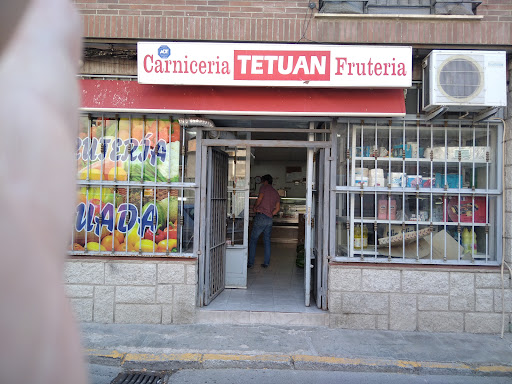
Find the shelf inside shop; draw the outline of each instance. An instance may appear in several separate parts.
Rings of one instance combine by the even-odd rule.
[[[393,259],[400,259],[404,257],[400,256],[393,256],[395,255],[390,256],[386,255],[374,250],[373,245],[368,244],[368,248],[362,250],[358,249],[354,249],[354,257],[367,256],[375,256],[385,258],[391,257]],[[461,253],[460,258],[464,260],[471,260],[472,258],[476,260],[486,260],[486,255],[481,253],[477,253],[473,254],[473,258],[470,253]],[[406,259],[415,259],[415,257],[406,257]],[[429,257],[424,257],[420,259],[429,259]],[[386,247],[379,247],[380,248],[387,249],[387,245]]]
[[[498,190],[492,189],[476,189],[474,190],[470,188],[449,188],[445,190],[444,188],[418,187],[418,189],[415,187],[378,187],[358,186],[349,186],[343,188],[351,192],[375,192],[378,194],[383,194],[400,195],[403,193],[413,195],[417,193],[422,194],[426,197],[431,194],[436,195],[444,195],[448,193],[451,196],[463,195],[462,196],[482,195],[490,194],[488,195],[499,194]],[[417,198],[421,199],[421,196]]]
[[[368,248],[362,250],[358,249],[354,249],[354,255],[357,256],[362,256],[360,255],[367,256],[376,256],[388,257],[385,255],[380,255],[378,251],[376,252],[373,247],[375,246],[369,244],[368,247]]]
[[[459,164],[467,164],[472,165],[473,163],[477,166],[484,166],[491,163],[484,160],[463,160],[439,159],[435,158],[431,161],[430,158],[413,158],[391,157],[354,157],[354,161],[373,162],[386,162],[399,163],[403,162],[410,163],[414,163],[418,162],[423,163],[430,163],[455,165]]]
[[[404,221],[400,220],[370,219],[366,219],[354,218],[354,222],[356,225],[359,224],[373,224],[375,223],[380,224],[401,225],[403,224],[408,225],[420,225],[426,226],[430,225],[431,221]]]
[[[410,225],[414,225],[427,226],[431,224],[435,226],[445,226],[443,225],[452,226],[457,226],[460,224],[462,228],[466,226],[468,227],[472,226],[479,227],[485,227],[488,223],[457,222],[453,222],[437,221],[433,222],[429,221],[421,221],[409,220],[405,221],[399,220],[375,219],[371,218],[363,218],[363,219],[355,217],[353,221],[356,225],[361,223],[366,224],[373,224],[375,223],[380,224],[403,225],[401,224]],[[337,217],[344,222],[350,221],[350,218],[346,217]]]
[[[374,225],[375,223],[379,225],[394,225],[394,226],[403,224],[407,226],[417,225],[421,227],[427,227],[431,225],[431,224],[436,227],[455,227],[461,226],[461,228],[468,227],[486,227],[489,223],[455,222],[451,222],[437,221],[433,222],[427,221],[414,221],[410,220],[406,221],[396,220],[389,220],[366,218],[368,219],[354,218],[353,222],[355,226],[356,225],[364,224],[362,225]],[[336,219],[338,223],[345,223],[350,222],[350,218],[338,216]]]

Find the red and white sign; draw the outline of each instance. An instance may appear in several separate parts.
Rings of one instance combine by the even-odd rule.
[[[301,87],[408,88],[412,83],[412,47],[362,46],[351,46],[284,44],[218,43],[184,42],[139,42],[137,47],[138,65],[138,82],[144,84],[203,85]]]

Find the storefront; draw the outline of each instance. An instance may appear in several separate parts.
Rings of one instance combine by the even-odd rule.
[[[78,204],[68,273],[78,294],[72,298],[83,311],[83,321],[153,323],[189,323],[197,321],[268,322],[282,318],[300,325],[311,322],[315,314],[324,325],[354,328],[484,332],[496,332],[503,320],[497,303],[510,289],[500,291],[499,267],[502,259],[503,205],[503,124],[498,119],[472,119],[487,108],[452,107],[442,119],[436,117],[439,100],[422,107],[421,87],[414,83],[411,47],[389,47],[194,43],[138,43],[138,79],[82,79],[82,118],[77,146]],[[279,255],[293,252],[293,274],[299,274],[302,285],[294,288],[302,296],[302,308],[318,307],[319,313],[290,309],[285,301],[273,306],[227,305],[209,313],[202,310],[236,296],[225,291],[252,292],[251,279],[263,276],[263,271],[250,274],[246,268],[252,204],[257,193],[260,175],[273,173],[283,208],[274,220],[273,241],[274,275],[278,275]],[[304,247],[303,266],[294,258],[302,243]],[[505,74],[504,55],[492,62]],[[87,286],[98,288],[91,301]]]

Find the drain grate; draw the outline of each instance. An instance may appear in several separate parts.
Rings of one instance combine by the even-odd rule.
[[[121,373],[110,383],[113,384],[165,384],[164,379],[165,375],[163,374],[143,372],[129,372],[125,373]]]

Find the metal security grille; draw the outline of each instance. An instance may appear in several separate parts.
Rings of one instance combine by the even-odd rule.
[[[324,0],[320,2],[320,13],[327,13],[364,14],[441,14],[464,15],[470,15],[475,14],[476,9],[482,2],[475,0]]]
[[[209,169],[207,191],[208,196],[206,220],[209,226],[207,230],[206,254],[206,263],[209,267],[207,271],[206,280],[206,288],[205,303],[206,305],[218,295],[225,288],[225,268],[226,246],[226,228],[227,206],[228,196],[227,192],[228,162],[228,155],[224,152],[215,149],[210,147],[208,151],[208,159]]]
[[[136,372],[132,373],[122,373],[117,376],[110,384],[165,384],[166,382],[164,374],[151,374],[140,372]]]
[[[420,121],[387,122],[381,121],[369,122],[347,122],[338,136],[338,155],[336,213],[336,243],[338,260],[435,264],[497,265],[502,255],[502,149],[502,130],[500,125],[488,123],[476,124],[453,122],[428,123]]]

